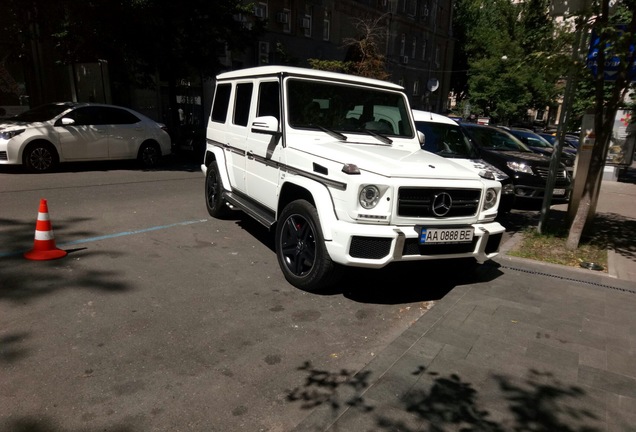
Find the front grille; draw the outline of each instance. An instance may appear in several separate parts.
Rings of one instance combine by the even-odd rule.
[[[479,189],[451,189],[429,188],[419,188],[403,187],[399,189],[398,200],[398,215],[402,217],[425,217],[440,218],[433,213],[432,208],[433,202],[436,196],[444,192],[448,193],[451,197],[452,203],[450,210],[443,218],[472,216],[477,214],[481,192]]]
[[[390,251],[392,240],[391,238],[381,238],[371,237],[353,236],[349,252],[350,255],[355,258],[370,259],[380,259],[386,257]]]
[[[0,160],[6,160],[4,161],[8,160],[7,152],[5,151],[0,151]]]
[[[544,179],[548,178],[549,171],[549,167],[534,167],[535,171]],[[558,169],[556,173],[556,179],[559,180],[566,179],[566,170],[562,169]]]
[[[474,251],[479,237],[474,237],[472,243],[445,244],[419,245],[419,239],[415,238],[411,239],[406,239],[403,250],[403,256],[412,255],[443,255],[465,253],[470,253]]]

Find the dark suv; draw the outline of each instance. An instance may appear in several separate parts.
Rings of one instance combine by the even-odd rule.
[[[528,129],[520,128],[506,128],[509,132],[525,144],[532,150],[538,153],[551,157],[555,147],[550,142],[540,135]],[[573,172],[576,155],[576,151],[571,151],[566,148],[562,148],[560,161],[563,163],[570,174]]]
[[[543,199],[549,171],[550,158],[534,152],[507,131],[496,127],[466,123],[462,123],[463,128],[479,149],[482,159],[499,168],[511,177],[514,185],[516,202],[525,199]],[[568,202],[571,190],[571,177],[562,163],[558,170],[554,188],[552,203],[556,204]]]

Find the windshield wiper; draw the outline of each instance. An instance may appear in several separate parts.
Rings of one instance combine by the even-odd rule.
[[[346,141],[347,137],[345,135],[330,129],[324,127],[319,125],[311,125],[330,135],[335,138],[340,140],[341,141]]]
[[[389,138],[379,133],[366,129],[361,129],[361,131],[373,136],[382,142],[388,145],[392,144],[393,141]]]

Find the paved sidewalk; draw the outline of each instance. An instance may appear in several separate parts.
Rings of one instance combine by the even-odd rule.
[[[635,183],[603,182],[598,208],[609,234],[617,235],[609,259],[609,274],[508,257],[504,254],[478,270],[477,276],[463,281],[459,275],[453,288],[424,315],[351,379],[344,379],[335,372],[330,376],[322,374],[320,379],[308,379],[304,391],[308,406],[317,406],[295,430],[299,432],[322,431],[364,432],[375,431],[501,431],[522,430],[545,431],[636,431],[636,281],[634,235],[636,231],[636,187]]]

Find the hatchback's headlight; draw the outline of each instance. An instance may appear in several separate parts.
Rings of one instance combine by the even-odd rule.
[[[514,171],[526,173],[531,174],[533,174],[531,167],[524,163],[520,162],[509,161],[508,163],[507,161],[507,166]]]
[[[18,130],[6,131],[0,132],[0,138],[6,140],[8,140],[20,134],[26,130],[24,129],[20,129]]]
[[[380,199],[380,191],[377,186],[373,185],[365,185],[361,190],[359,196],[359,202],[362,207],[366,209],[373,209],[378,203]]]
[[[486,190],[485,198],[483,208],[483,210],[488,210],[492,208],[496,205],[497,201],[497,191],[494,189],[490,188]]]

